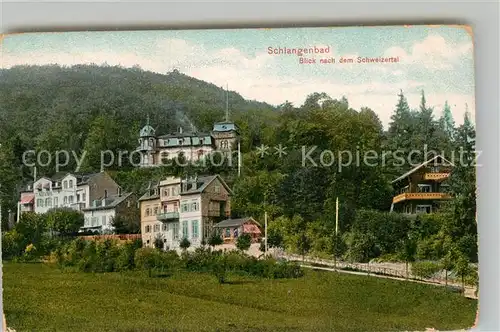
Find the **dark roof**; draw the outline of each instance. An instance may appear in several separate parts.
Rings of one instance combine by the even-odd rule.
[[[220,228],[231,227],[240,226],[244,224],[249,221],[255,223],[259,226],[261,226],[260,224],[251,217],[245,217],[247,218],[231,219],[224,220],[214,225],[213,227]]]
[[[211,136],[210,133],[198,132],[189,132],[185,133],[177,133],[165,134],[157,137],[160,138],[175,138],[194,137],[206,137]]]
[[[103,201],[105,201],[105,205],[103,207],[102,203],[102,199],[96,201],[97,205],[98,206],[92,206],[88,208],[82,209],[84,211],[99,210],[103,210],[115,208],[117,206],[132,195],[132,193],[127,193],[120,196],[119,195],[111,196],[110,196]]]
[[[158,199],[160,196],[159,189],[158,191],[159,183],[159,182],[152,184],[154,183],[150,182],[149,187],[146,191],[139,199],[139,201],[143,201],[147,200]],[[157,193],[155,194],[154,195],[154,191],[156,188]]]
[[[212,175],[210,176],[206,176],[198,177],[196,183],[196,189],[189,189],[186,191],[181,191],[181,195],[186,195],[203,192],[208,186],[210,183],[216,179],[218,179],[230,194],[232,193],[231,189],[229,187],[222,178],[218,175]],[[185,181],[187,180],[182,180]]]
[[[391,182],[392,183],[394,183],[399,181],[407,177],[415,172],[419,169],[438,159],[438,158],[442,160],[440,161],[450,166],[454,166],[454,164],[447,160],[447,159],[440,155],[437,155],[432,158],[415,167]]]

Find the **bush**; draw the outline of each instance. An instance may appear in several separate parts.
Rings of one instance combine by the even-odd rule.
[[[220,235],[219,235],[215,233],[209,238],[208,243],[209,245],[215,247],[215,246],[223,244],[223,240]]]
[[[251,245],[251,236],[248,234],[246,234],[244,233],[237,238],[236,245],[237,248],[242,251],[245,251],[249,249]]]
[[[431,278],[437,273],[441,271],[442,268],[440,264],[438,263],[427,261],[421,261],[419,262],[414,262],[411,266],[411,272],[414,276],[426,279]]]
[[[134,258],[135,266],[139,269],[148,271],[148,274],[151,278],[153,269],[159,261],[159,251],[154,248],[145,247],[147,248],[141,248],[136,250]]]
[[[183,238],[180,243],[179,245],[181,249],[186,250],[190,247],[191,243],[190,242],[187,238]]]

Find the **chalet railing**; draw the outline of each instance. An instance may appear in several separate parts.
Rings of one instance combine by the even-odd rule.
[[[425,173],[424,176],[424,180],[441,180],[445,179],[449,177],[449,173]]]
[[[452,197],[449,194],[445,193],[434,192],[431,192],[427,193],[406,193],[400,194],[394,197],[393,199],[393,203],[397,203],[401,201],[408,200],[429,200],[444,199],[448,199]]]

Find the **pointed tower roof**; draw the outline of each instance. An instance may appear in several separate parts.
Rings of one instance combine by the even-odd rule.
[[[155,136],[155,132],[154,128],[150,126],[149,121],[149,114],[147,117],[147,121],[146,126],[143,127],[140,132],[140,136],[141,138],[148,137],[153,137]]]

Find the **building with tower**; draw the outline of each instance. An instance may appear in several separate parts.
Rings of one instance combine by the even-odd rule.
[[[237,125],[229,120],[226,114],[226,121],[215,123],[211,132],[206,133],[194,131],[185,132],[180,127],[176,133],[157,135],[154,128],[149,123],[149,117],[145,126],[141,129],[139,137],[139,146],[137,150],[140,154],[140,167],[146,167],[159,166],[165,163],[167,159],[176,159],[182,155],[187,161],[196,161],[200,160],[214,151],[229,152],[238,150],[239,134]]]

